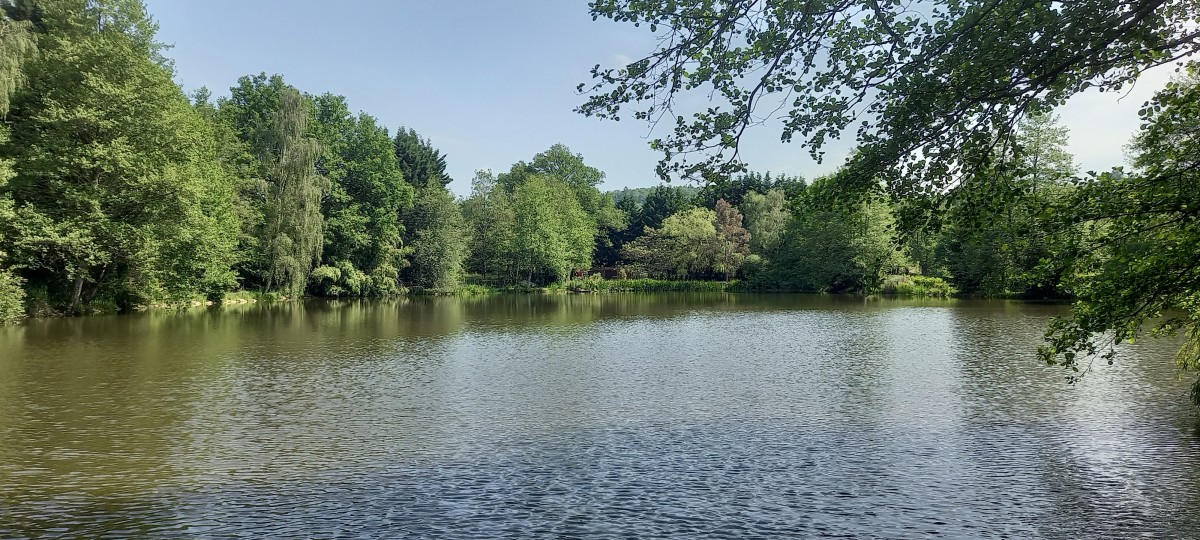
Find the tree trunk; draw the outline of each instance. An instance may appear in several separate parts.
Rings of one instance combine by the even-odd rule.
[[[80,271],[77,275],[73,285],[70,303],[68,310],[69,314],[78,314],[79,312],[82,290],[84,283],[84,273]]]
[[[83,303],[91,303],[94,298],[97,294],[102,285],[103,280],[106,274],[107,269],[110,265],[106,264],[101,270],[99,276],[96,280],[94,285],[83,299]]]

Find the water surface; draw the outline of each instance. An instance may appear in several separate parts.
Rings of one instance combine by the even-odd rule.
[[[1171,361],[1175,343],[1149,340],[1125,349],[1114,366],[1097,366],[1078,386],[1066,386],[1061,370],[1039,366],[1033,354],[1050,317],[1065,313],[1062,306],[993,302],[868,300],[809,296],[631,295],[533,296],[258,305],[33,322],[0,331],[0,537],[395,537],[464,538],[595,537],[762,538],[827,536],[849,538],[1194,538],[1200,536],[1200,440],[1195,413]]]

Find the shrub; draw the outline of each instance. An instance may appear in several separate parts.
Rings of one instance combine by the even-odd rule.
[[[956,294],[957,290],[943,279],[937,277],[900,275],[890,275],[884,281],[880,290],[880,294],[927,297],[949,297]]]
[[[0,270],[0,324],[11,323],[24,317],[25,313],[24,305],[25,299],[25,293],[22,279],[9,270]]]

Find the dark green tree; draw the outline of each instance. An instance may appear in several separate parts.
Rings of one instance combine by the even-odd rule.
[[[463,272],[463,266],[467,253],[467,233],[462,211],[458,203],[449,191],[436,183],[426,185],[418,190],[414,206],[404,213],[404,223],[407,233],[407,246],[411,252],[410,263],[405,271],[406,283],[429,290],[450,291],[458,284]]]
[[[803,177],[780,175],[773,177],[770,172],[762,173],[752,171],[729,178],[719,178],[708,181],[696,196],[696,204],[708,208],[715,208],[716,202],[722,199],[735,206],[741,206],[746,195],[751,192],[766,193],[772,189],[777,189],[793,195],[804,189],[805,183]]]
[[[654,187],[646,197],[644,202],[630,220],[630,229],[638,236],[646,227],[655,228],[660,227],[665,219],[670,216],[691,208],[693,205],[687,193],[677,187],[660,185]]]
[[[430,140],[421,138],[416,131],[410,128],[400,127],[393,140],[395,154],[404,177],[411,185],[421,188],[433,185],[444,187],[452,181],[446,170],[446,156],[438,150],[433,147]]]
[[[405,265],[401,213],[413,204],[413,189],[405,180],[395,156],[392,142],[385,128],[378,125],[375,118],[364,113],[352,116],[343,96],[326,94],[315,98],[315,119],[308,131],[321,142],[324,152],[316,167],[329,179],[329,195],[323,201],[322,213],[325,217],[325,241],[322,264],[329,267],[321,270],[315,293],[326,295],[353,296],[394,294],[400,291],[400,271]]]
[[[1011,151],[996,158],[994,167],[959,186],[945,216],[945,226],[935,249],[939,260],[934,266],[945,268],[954,285],[965,293],[987,296],[1062,297],[1066,293],[1057,289],[1062,266],[1056,264],[1055,247],[1081,231],[1047,227],[1042,223],[1044,214],[1064,199],[1072,189],[1069,181],[1076,173],[1071,154],[1066,153],[1067,133],[1050,115],[1036,115],[1022,122]]]

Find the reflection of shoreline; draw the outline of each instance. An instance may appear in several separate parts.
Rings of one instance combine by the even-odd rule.
[[[783,291],[719,292],[644,292],[613,290],[586,294],[507,291],[475,295],[430,295],[416,294],[371,298],[273,297],[266,299],[251,297],[237,297],[218,302],[194,300],[180,304],[157,303],[139,307],[129,312],[121,313],[103,312],[73,316],[47,316],[22,319],[25,324],[38,321],[155,314],[162,315],[190,314],[200,311],[218,311],[248,307],[269,306],[356,303],[376,304],[401,303],[434,300],[451,300],[477,302],[498,298],[557,298],[582,296],[595,298],[660,296],[689,304],[705,297],[728,300],[740,297],[753,298],[805,298],[816,299],[833,304],[894,303],[910,306],[949,306],[984,303],[998,305],[1012,304],[1027,305],[1070,305],[1070,301],[1047,299],[988,299],[898,295],[892,294],[836,294]],[[0,332],[4,331],[5,326],[0,326]]]

